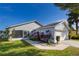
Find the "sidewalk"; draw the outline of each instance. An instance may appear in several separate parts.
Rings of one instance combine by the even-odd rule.
[[[61,43],[57,45],[47,45],[47,44],[36,41],[29,40],[25,40],[25,41],[34,46],[40,49],[51,50],[63,50],[69,46],[70,45],[68,45]]]

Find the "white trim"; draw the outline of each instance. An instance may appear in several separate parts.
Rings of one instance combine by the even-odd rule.
[[[9,40],[15,41],[18,40],[25,40],[30,38],[13,38]]]

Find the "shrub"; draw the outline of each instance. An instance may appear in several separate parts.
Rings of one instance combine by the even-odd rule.
[[[70,35],[69,33],[71,39],[79,39],[79,33],[77,36],[75,31],[71,31]]]
[[[39,41],[38,40],[37,38],[31,38],[31,40],[35,41]]]
[[[75,36],[71,36],[71,39],[79,39],[79,35],[73,35]]]
[[[31,36],[29,36],[30,40],[37,41],[38,41],[38,38]]]

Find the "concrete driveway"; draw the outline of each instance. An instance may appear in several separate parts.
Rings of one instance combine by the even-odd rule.
[[[75,47],[79,48],[79,41],[73,40],[66,40],[62,42],[64,43],[64,44]]]
[[[25,41],[36,47],[40,49],[51,50],[63,50],[70,46],[76,47],[79,48],[79,41],[71,40],[66,40],[61,42],[61,43],[54,45],[50,45],[50,46],[44,43],[37,41],[33,41],[28,39],[26,40]]]
[[[48,44],[41,42],[37,41],[33,41],[28,39],[29,40],[24,40],[27,42],[36,47],[40,49],[51,50],[63,50],[69,46],[69,45],[61,43],[59,44],[57,44],[53,45],[55,44],[49,45]]]

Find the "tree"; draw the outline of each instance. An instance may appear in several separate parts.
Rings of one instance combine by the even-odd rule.
[[[69,18],[68,19],[69,27],[72,28],[72,24],[75,23],[76,25],[76,35],[78,32],[78,26],[79,18],[78,20],[79,14],[71,12],[68,14]]]
[[[71,38],[70,34],[73,28],[72,25],[74,22],[72,15],[71,17],[72,13],[71,13],[67,15],[69,15],[68,21],[67,19],[68,23],[69,28],[70,26],[69,33],[69,40]]]
[[[76,23],[76,36],[78,33],[78,24],[79,18],[78,20],[79,14],[79,4],[77,3],[60,3],[62,4],[58,3],[59,4],[55,3],[56,6],[60,7],[60,9],[65,10],[68,12],[67,16],[68,14],[68,19],[69,27],[71,28],[73,23]]]

